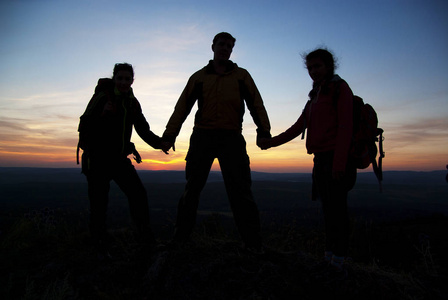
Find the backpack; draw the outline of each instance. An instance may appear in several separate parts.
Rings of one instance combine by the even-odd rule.
[[[77,146],[76,159],[78,166],[79,164],[79,155],[80,149],[86,151],[87,147],[87,143],[85,137],[89,130],[86,125],[83,121],[84,116],[89,109],[93,109],[94,104],[94,100],[100,92],[104,92],[109,100],[114,87],[113,79],[107,78],[100,78],[95,89],[94,93],[89,102],[87,106],[86,111],[80,118],[80,122],[78,126],[79,137]]]
[[[383,129],[378,127],[378,121],[377,114],[373,107],[369,104],[364,102],[361,97],[354,95],[353,98],[353,138],[350,156],[358,169],[367,169],[371,164],[379,183],[380,191],[382,191],[382,185],[381,185],[383,177],[382,172],[382,160],[385,156],[383,149]],[[378,162],[375,160],[378,154]]]
[[[87,111],[95,106],[94,100],[100,92],[104,92],[109,102],[112,97],[113,92],[114,88],[114,81],[110,78],[99,78],[98,82],[93,95],[90,100],[86,110]],[[87,145],[85,136],[88,134],[88,129],[83,119],[84,114],[80,118],[80,122],[78,127],[79,137],[77,148],[76,159],[78,166],[79,164],[79,153],[80,149],[86,151]],[[134,143],[129,143],[128,148],[129,155],[132,153],[137,163],[141,163],[141,157],[135,147]]]
[[[383,178],[382,169],[382,160],[385,156],[385,152],[383,150],[383,129],[378,127],[378,119],[377,114],[373,107],[369,104],[364,102],[362,98],[354,94],[353,99],[353,133],[351,149],[350,148],[349,157],[354,163],[357,169],[367,169],[371,164],[378,181],[380,192],[382,192],[382,182]],[[340,79],[337,84],[334,98],[335,106],[339,93],[339,89],[342,79]],[[378,154],[378,162],[375,160]]]

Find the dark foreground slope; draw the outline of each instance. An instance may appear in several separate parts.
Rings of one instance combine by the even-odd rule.
[[[263,225],[263,237],[267,250],[264,254],[256,255],[244,252],[234,226],[221,178],[214,172],[202,195],[198,221],[192,242],[181,249],[168,250],[163,247],[151,253],[141,251],[133,239],[126,200],[116,186],[112,186],[109,210],[109,223],[113,240],[112,261],[99,260],[89,240],[86,223],[88,219],[85,178],[76,170],[0,170],[0,299],[278,299],[335,299],[342,295],[347,299],[446,299],[448,276],[448,220],[447,185],[444,181],[444,173],[387,173],[383,193],[379,193],[375,181],[360,178],[350,197],[352,231],[350,253],[352,259],[348,264],[346,277],[325,267],[321,260],[324,244],[322,216],[319,204],[309,200],[309,175],[287,174],[276,176],[269,174],[254,174],[254,194],[260,208]],[[142,178],[149,193],[153,228],[161,244],[167,243],[172,234],[177,200],[183,189],[183,172],[152,173],[143,172]]]
[[[292,225],[277,227],[265,234],[266,252],[259,254],[248,253],[240,247],[240,242],[223,228],[219,216],[213,215],[199,225],[190,243],[181,248],[173,249],[161,247],[151,252],[142,252],[135,242],[130,230],[126,228],[111,231],[113,243],[111,260],[99,259],[84,230],[60,222],[44,224],[35,219],[22,219],[15,224],[2,240],[0,272],[0,299],[173,299],[272,299],[336,299],[342,296],[346,299],[442,299],[447,295],[447,270],[429,245],[424,242],[408,245],[409,239],[399,235],[394,238],[394,243],[403,243],[404,250],[414,252],[413,256],[405,255],[397,257],[408,268],[393,268],[381,263],[379,259],[355,260],[347,263],[346,273],[337,272],[322,263],[320,255],[323,243],[322,232],[306,230]],[[387,227],[379,227],[363,242],[386,249],[391,241],[374,234],[391,230]],[[440,216],[435,225],[448,227],[448,219]],[[357,251],[366,251],[361,245],[355,244]],[[411,230],[414,224],[401,224]]]

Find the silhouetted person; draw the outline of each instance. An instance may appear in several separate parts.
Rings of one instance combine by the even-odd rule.
[[[195,116],[195,123],[186,160],[186,185],[185,190],[178,204],[177,217],[173,242],[176,244],[183,243],[188,240],[196,222],[196,217],[200,194],[207,180],[214,158],[218,159],[234,218],[245,247],[251,250],[261,250],[260,224],[259,212],[251,191],[251,175],[249,158],[246,151],[246,143],[242,133],[242,122],[246,104],[257,127],[257,140],[262,137],[270,137],[270,123],[260,94],[252,78],[247,70],[239,67],[229,59],[235,43],[235,38],[228,33],[222,32],[215,36],[211,47],[214,54],[208,65],[198,71],[191,76],[176,105],[173,113],[167,124],[163,137],[164,143],[163,149],[166,151],[173,147],[182,125],[197,100],[198,110]]]
[[[338,76],[334,74],[335,64],[333,56],[328,50],[318,49],[305,56],[305,62],[310,76],[313,81],[313,87],[309,94],[310,100],[296,122],[287,130],[274,138],[261,140],[259,145],[264,149],[281,145],[290,141],[299,135],[307,129],[306,147],[309,154],[314,154],[313,181],[313,199],[320,198],[324,214],[326,238],[325,253],[325,259],[336,267],[341,268],[348,251],[349,237],[349,218],[347,206],[347,196],[356,181],[356,168],[349,158],[349,153],[353,129],[353,94],[347,83]]]
[[[146,191],[137,173],[128,156],[133,153],[138,163],[142,160],[135,149],[134,144],[130,142],[133,126],[141,138],[149,145],[156,149],[161,149],[161,138],[153,133],[143,114],[139,101],[135,98],[131,86],[134,80],[134,73],[132,65],[124,63],[115,65],[112,79],[99,79],[95,92],[84,113],[80,118],[79,130],[80,140],[80,147],[84,150],[82,156],[82,172],[86,175],[88,184],[88,194],[90,202],[90,230],[94,241],[101,251],[106,253],[109,240],[106,225],[106,219],[110,181],[114,180],[127,197],[128,199],[131,216],[136,229],[136,237],[144,246],[151,246],[155,241],[150,226],[148,201]]]

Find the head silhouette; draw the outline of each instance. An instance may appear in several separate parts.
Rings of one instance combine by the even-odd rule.
[[[304,61],[309,74],[313,81],[313,85],[320,85],[329,80],[333,77],[335,73],[336,65],[335,60],[333,54],[329,51],[325,49],[318,49],[311,52],[304,56]]]
[[[236,39],[231,35],[230,34],[225,32],[220,32],[222,33],[217,34],[213,40],[212,49],[212,50],[214,54],[213,60],[219,62],[227,62],[230,58],[235,42]]]
[[[325,66],[328,70],[329,72],[329,76],[333,76],[336,68],[336,64],[335,59],[333,55],[329,50],[320,48],[308,53],[305,57],[305,64],[310,61],[314,59],[321,59]]]
[[[229,33],[225,32],[221,32],[221,33],[216,34],[213,40],[212,48],[214,46],[219,39],[227,39],[231,40],[235,45],[236,39]]]
[[[113,78],[112,78],[116,87],[119,91],[123,93],[127,93],[129,91],[132,84],[134,80],[134,71],[132,65],[125,63],[116,63],[114,69],[113,74]]]
[[[134,76],[134,72],[133,67],[131,64],[125,63],[116,63],[114,67],[113,74],[113,78],[111,79],[115,79],[115,77],[118,73],[120,71],[128,71],[132,75],[132,79]]]

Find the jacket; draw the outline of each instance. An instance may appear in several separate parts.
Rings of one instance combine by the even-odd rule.
[[[272,146],[277,146],[285,143],[295,138],[307,129],[306,147],[309,154],[334,151],[333,168],[334,172],[341,171],[345,171],[352,140],[353,128],[353,94],[347,83],[338,76],[336,74],[331,81],[321,87],[317,87],[310,92],[310,98],[298,120],[287,130],[272,139]]]
[[[148,144],[156,149],[161,149],[161,139],[151,131],[148,123],[144,116],[139,102],[134,95],[132,89],[126,94],[122,94],[114,87],[109,90],[103,91],[98,91],[91,99],[83,115],[81,116],[78,130],[80,134],[80,147],[92,158],[114,158],[125,157],[134,151],[133,144],[130,142],[132,134],[132,128],[134,127],[138,135]]]
[[[210,61],[208,65],[193,74],[189,79],[176,105],[173,113],[166,126],[163,138],[169,141],[174,142],[181,129],[183,123],[189,114],[196,101],[198,102],[198,109],[195,115],[195,119],[194,128],[203,129],[218,129],[242,131],[243,116],[245,112],[245,104],[246,104],[257,127],[257,132],[259,137],[270,137],[270,122],[260,94],[251,76],[247,70],[239,67],[229,60],[226,74],[221,75],[216,73],[213,66],[213,61]]]

